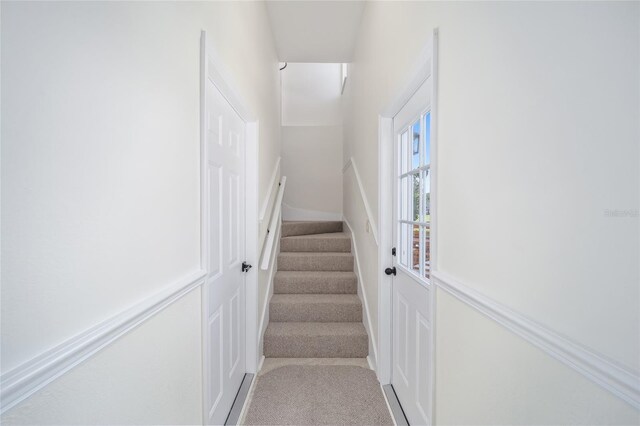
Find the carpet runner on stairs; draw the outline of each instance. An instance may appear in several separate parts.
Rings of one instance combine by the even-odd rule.
[[[282,222],[280,252],[278,256],[278,270],[275,276],[274,291],[269,308],[270,322],[264,334],[264,353],[266,357],[281,358],[365,358],[368,354],[368,336],[362,322],[362,306],[357,293],[357,280],[354,270],[354,259],[351,253],[351,239],[343,230],[343,222]]]

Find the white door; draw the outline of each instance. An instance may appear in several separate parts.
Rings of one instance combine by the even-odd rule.
[[[205,177],[204,188],[205,218],[204,222],[206,267],[208,272],[203,293],[205,319],[204,335],[205,405],[207,410],[205,414],[208,424],[224,424],[246,371],[245,364],[245,287],[242,267],[245,251],[245,124],[207,75],[204,82],[205,88],[204,128],[205,134]]]
[[[393,238],[396,254],[393,261],[396,273],[392,280],[392,385],[410,424],[431,424],[432,362],[431,298],[434,294],[429,280],[430,264],[430,160],[431,156],[430,137],[430,114],[431,82],[429,78],[394,118],[394,150],[395,154],[393,183],[394,193]]]

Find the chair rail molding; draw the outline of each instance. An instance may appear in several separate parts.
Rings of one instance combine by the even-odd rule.
[[[452,295],[540,349],[552,357],[568,366],[636,408],[640,410],[640,373],[632,371],[619,363],[583,346],[569,338],[551,330],[542,325],[472,289],[469,285],[464,284],[444,272],[433,270],[432,276],[437,287]]]
[[[370,224],[374,240],[377,246],[378,244],[378,230],[376,221],[373,216],[368,199],[365,192],[359,172],[354,158],[350,157],[346,164],[343,167],[343,175],[349,168],[353,169],[356,180],[359,190],[361,199],[364,205],[368,220]]]
[[[38,355],[4,374],[0,378],[1,385],[0,396],[2,403],[0,413],[4,413],[53,381],[90,358],[115,341],[177,301],[190,292],[203,284],[206,274],[204,270],[198,270],[159,292],[126,309],[97,325],[61,343],[57,346]]]

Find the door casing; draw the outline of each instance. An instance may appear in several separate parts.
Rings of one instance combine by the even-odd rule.
[[[244,260],[255,266],[244,274],[245,298],[245,339],[246,373],[256,373],[259,365],[258,318],[258,227],[259,223],[258,202],[258,137],[259,123],[255,115],[249,110],[233,88],[227,83],[230,79],[206,32],[202,30],[200,44],[200,207],[201,211],[200,236],[200,261],[201,269],[206,270],[207,249],[205,221],[208,213],[205,201],[206,177],[205,151],[206,135],[206,79],[210,79],[226,99],[245,124],[245,249]],[[201,289],[202,313],[202,377],[203,395],[202,408],[203,424],[207,423],[208,413],[206,400],[207,390],[210,384],[205,361],[207,357],[204,332],[207,328],[207,323],[204,289]]]
[[[437,258],[437,200],[438,196],[437,177],[437,150],[438,86],[437,65],[438,28],[433,30],[432,39],[427,42],[420,55],[415,69],[405,87],[379,115],[378,165],[379,175],[379,201],[378,210],[379,214],[378,279],[378,345],[377,376],[382,385],[390,384],[392,373],[392,279],[383,272],[386,267],[393,265],[392,249],[395,243],[393,239],[393,220],[394,198],[393,194],[395,137],[393,119],[426,80],[431,77],[432,86],[431,97],[431,171],[432,175],[431,186],[431,236],[430,251],[432,272],[438,269]],[[435,423],[436,410],[435,399],[435,365],[437,361],[435,356],[436,330],[436,311],[437,287],[434,282],[430,303],[432,331],[431,336],[431,377],[430,392],[432,400],[432,413],[431,422]]]

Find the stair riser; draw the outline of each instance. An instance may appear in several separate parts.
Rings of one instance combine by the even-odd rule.
[[[351,278],[332,278],[328,279],[324,278],[307,277],[303,278],[296,278],[280,277],[276,274],[274,285],[274,294],[357,294],[357,281],[355,277]]]
[[[281,236],[284,237],[291,236],[306,235],[341,232],[343,231],[343,226],[342,222],[309,222],[307,223],[283,223],[281,229]]]
[[[319,256],[310,255],[306,256],[298,256],[294,257],[290,256],[278,256],[278,270],[283,271],[353,271],[354,262],[352,256]]]
[[[270,310],[269,317],[271,321],[278,322],[362,322],[362,307],[358,304],[312,303],[314,304],[302,303],[275,303],[272,301],[270,305]]]
[[[350,252],[351,248],[350,239],[327,238],[323,239],[303,238],[301,239],[281,239],[280,248],[281,252]]]
[[[287,358],[364,358],[368,356],[368,339],[366,335],[361,336],[265,336],[264,345],[264,353],[266,357]]]

